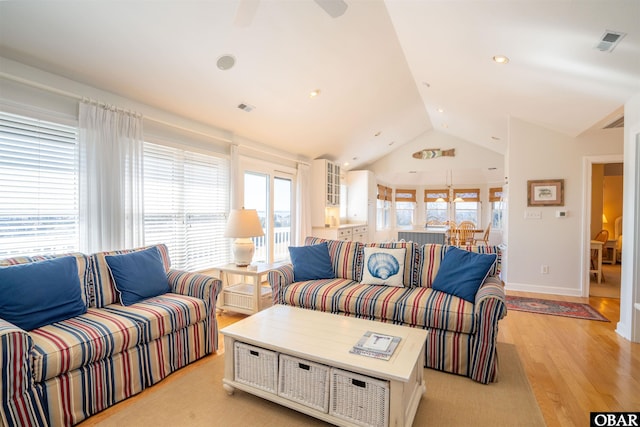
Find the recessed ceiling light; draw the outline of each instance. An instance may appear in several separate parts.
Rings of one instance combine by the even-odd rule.
[[[444,111],[445,110],[441,107],[440,107],[436,110],[440,113],[443,113]]]
[[[496,136],[491,136],[491,139],[497,141],[501,140],[501,138]]]
[[[430,84],[428,82],[424,81],[422,83],[425,87],[429,88],[430,86]]]
[[[377,131],[374,135],[374,137],[377,137],[381,135],[381,131]]]
[[[320,90],[318,89],[311,91],[309,95],[311,98],[315,98],[315,97],[319,96],[320,92]]]
[[[345,167],[349,166],[349,162],[344,162],[343,165]]]
[[[509,62],[509,58],[503,55],[495,55],[497,56],[493,56],[493,61],[499,64],[506,64]]]
[[[395,141],[391,141],[391,143],[390,141],[388,145],[391,146],[395,144]]]
[[[358,157],[353,157],[352,160],[354,161],[358,160]]]
[[[227,54],[220,56],[217,60],[216,64],[219,69],[225,71],[231,69],[235,64],[235,57],[232,55]]]

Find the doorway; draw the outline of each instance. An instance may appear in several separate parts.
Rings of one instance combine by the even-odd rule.
[[[621,283],[621,268],[620,259],[623,194],[623,167],[622,156],[601,156],[587,159],[589,191],[588,198],[590,205],[585,206],[587,215],[585,240],[587,251],[586,265],[587,277],[584,283],[583,296],[590,296],[620,299]],[[589,243],[595,239],[602,240],[602,264],[597,263],[597,251],[592,249],[594,245]],[[600,270],[600,281],[597,280],[596,270]]]

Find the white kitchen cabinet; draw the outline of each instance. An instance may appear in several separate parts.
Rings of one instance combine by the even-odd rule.
[[[312,162],[312,227],[336,226],[339,225],[340,214],[339,210],[340,206],[340,166],[326,159],[317,159]]]

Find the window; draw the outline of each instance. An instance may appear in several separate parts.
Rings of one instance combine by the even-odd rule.
[[[431,190],[425,190],[424,194],[425,210],[425,216],[427,220],[427,225],[444,224],[449,218],[448,210],[449,190],[445,189],[435,189]]]
[[[223,237],[229,205],[228,188],[229,165],[226,159],[156,144],[144,142],[144,220],[145,244],[164,243],[168,245],[173,268],[193,271],[210,268],[214,265],[226,263],[229,259],[230,247],[230,240]]]
[[[480,227],[479,218],[480,218],[479,211],[480,204],[479,189],[454,189],[453,194],[454,200],[453,204],[454,214],[454,219],[457,225],[458,224],[463,221],[470,221],[474,223],[476,227]],[[455,201],[458,199],[462,199],[462,201]]]
[[[393,190],[391,188],[384,186],[378,184],[377,203],[377,230],[386,229],[390,227],[390,210],[392,198],[392,194]]]
[[[79,250],[79,155],[77,129],[66,125],[0,112],[0,207],[0,257],[9,257],[17,255],[31,255],[45,253],[65,253]]]
[[[292,241],[292,195],[293,183],[292,179],[272,175],[276,171],[271,171],[267,173],[251,171],[244,171],[244,207],[250,209],[256,209],[265,233],[264,236],[253,238],[256,249],[252,262],[272,262],[284,260],[289,257],[288,249]],[[274,222],[269,222],[272,217]]]
[[[395,193],[396,211],[396,223],[398,227],[411,227],[414,223],[414,217],[416,202],[416,189],[396,189]]]
[[[497,229],[502,229],[502,217],[504,209],[504,203],[502,200],[503,192],[502,187],[498,187],[494,188],[489,188],[489,201],[491,205],[491,224],[492,228]]]

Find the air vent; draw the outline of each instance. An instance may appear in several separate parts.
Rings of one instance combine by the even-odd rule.
[[[624,116],[621,117],[615,120],[603,128],[603,129],[622,128],[624,127]]]
[[[626,33],[606,30],[599,41],[595,48],[603,52],[612,52],[618,44],[626,35]]]
[[[241,103],[236,107],[246,112],[250,112],[254,110],[256,108],[255,106],[243,103]]]

